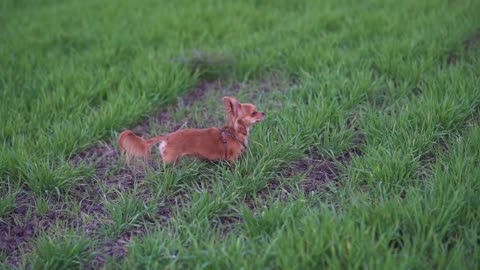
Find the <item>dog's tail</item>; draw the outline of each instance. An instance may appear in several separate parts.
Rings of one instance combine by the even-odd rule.
[[[149,147],[156,143],[158,143],[158,142],[166,140],[166,137],[164,136],[157,136],[153,137],[145,141],[148,146],[149,144]]]
[[[119,146],[121,150],[124,150],[124,144],[126,139],[125,138],[129,136],[133,136],[131,134],[135,135],[134,134],[131,130],[124,130],[124,131],[120,133],[117,139],[118,146]]]

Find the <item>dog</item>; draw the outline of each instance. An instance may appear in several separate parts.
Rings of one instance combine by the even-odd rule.
[[[247,150],[250,127],[262,121],[267,113],[259,112],[253,104],[247,103],[242,104],[234,97],[224,96],[223,103],[227,119],[227,124],[221,128],[191,129],[184,129],[176,131],[164,136],[158,136],[154,139],[161,141],[159,147],[161,158],[164,163],[171,163],[176,164],[182,157],[189,156],[211,161],[225,160],[231,163],[235,161],[243,151]]]
[[[151,156],[151,149],[153,144],[160,142],[160,137],[154,137],[150,139],[146,140],[134,134],[134,132],[130,130],[126,130],[119,134],[117,141],[120,150],[120,154],[126,158],[127,164],[130,168],[130,160],[132,157],[143,158],[145,167],[147,163],[147,159]]]

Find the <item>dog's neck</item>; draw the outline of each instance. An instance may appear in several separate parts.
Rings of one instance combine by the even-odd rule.
[[[237,121],[234,126],[236,132],[241,134],[245,136],[246,137],[248,137],[249,133],[249,129],[250,129],[248,125],[246,125],[241,121]]]
[[[235,123],[233,126],[229,125],[223,127],[223,129],[228,131],[235,135],[236,138],[241,141],[246,145],[248,145],[248,139],[249,131],[249,127],[240,122],[235,122]]]

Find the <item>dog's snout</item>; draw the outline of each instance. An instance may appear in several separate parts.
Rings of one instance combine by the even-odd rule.
[[[262,112],[262,114],[265,118],[266,115],[266,112]]]

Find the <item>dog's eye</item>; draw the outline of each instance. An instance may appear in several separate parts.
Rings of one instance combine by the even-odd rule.
[[[252,113],[252,116],[254,116],[258,113],[256,111]]]

